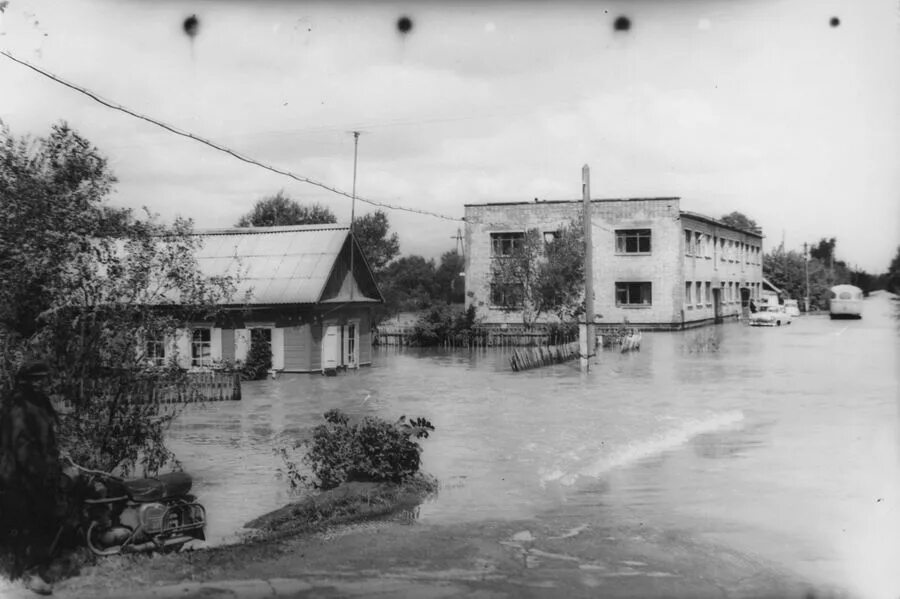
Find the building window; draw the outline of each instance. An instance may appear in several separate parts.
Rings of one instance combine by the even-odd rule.
[[[698,257],[702,257],[702,234],[699,232],[694,232],[694,255]]]
[[[720,259],[721,261],[725,261],[727,260],[726,249],[726,240],[723,238],[719,238],[720,246]]]
[[[550,244],[557,240],[560,236],[560,231],[546,231],[543,233],[543,237],[545,244]]]
[[[616,298],[616,302],[617,306],[633,306],[637,305],[648,306],[652,304],[651,295],[651,282],[628,283],[624,282],[618,282],[615,284]]]
[[[712,305],[712,297],[711,282],[705,282],[705,301],[708,307]]]
[[[522,284],[508,283],[491,283],[491,302],[494,306],[505,307],[516,307],[523,305],[524,290]]]
[[[510,256],[517,250],[523,248],[525,235],[524,232],[508,232],[504,233],[491,233],[492,253],[492,257],[506,257]]]
[[[698,281],[694,283],[695,289],[694,299],[697,307],[702,307],[703,304],[702,299],[702,283]]]
[[[627,230],[616,230],[616,253],[634,253],[647,254],[651,252],[651,229],[629,229]]]
[[[356,324],[349,324],[347,328],[347,354],[346,356],[348,365],[355,365],[356,355]]]
[[[693,256],[693,235],[691,231],[685,229],[685,256]]]
[[[197,367],[208,366],[212,365],[211,348],[211,329],[207,328],[201,328],[199,329],[194,329],[192,334],[191,351],[191,366]]]
[[[691,282],[685,282],[684,299],[684,303],[687,309],[692,309],[693,307],[692,293],[693,287]]]
[[[163,339],[160,335],[156,337],[150,338],[146,341],[145,350],[145,355],[149,364],[156,366],[164,366],[166,357],[165,354],[165,344]]]

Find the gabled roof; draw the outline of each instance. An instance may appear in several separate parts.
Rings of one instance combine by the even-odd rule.
[[[202,237],[202,243],[195,255],[199,269],[205,276],[237,275],[239,279],[233,303],[242,303],[249,294],[249,305],[294,304],[311,304],[328,301],[379,302],[383,300],[368,266],[356,241],[351,238],[348,225],[308,225],[284,227],[257,227],[205,230],[196,231],[195,235]],[[349,259],[351,248],[354,256],[353,274],[349,274]]]

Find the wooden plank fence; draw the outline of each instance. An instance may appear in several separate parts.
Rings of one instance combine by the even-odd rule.
[[[127,400],[131,402],[141,402],[165,404],[187,403],[211,401],[241,401],[241,373],[220,371],[187,372],[187,385],[161,379],[152,379],[138,380],[128,392]],[[54,408],[61,412],[70,412],[73,406],[69,400],[53,401]],[[114,389],[96,389],[97,393],[119,391]],[[105,383],[95,380],[94,384],[100,387]]]
[[[510,359],[510,364],[513,371],[518,371],[536,368],[553,364],[561,363],[580,357],[578,341],[557,345],[520,348],[515,349]]]
[[[499,348],[541,346],[549,346],[552,340],[549,332],[540,329],[527,331],[523,328],[513,326],[505,330],[493,327],[482,327],[449,335],[442,339],[435,345],[439,347],[469,349],[494,347]],[[415,326],[379,326],[374,332],[373,340],[375,345],[390,346],[412,346],[416,345],[414,336]],[[577,334],[575,337],[560,340],[566,342],[577,340]]]

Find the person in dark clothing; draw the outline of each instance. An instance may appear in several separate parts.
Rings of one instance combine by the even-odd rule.
[[[56,414],[49,399],[40,386],[40,382],[47,373],[46,365],[32,361],[21,368],[11,391],[0,399],[0,541],[12,559],[9,575],[13,579],[24,578],[26,586],[39,593],[50,593],[50,588],[42,577],[50,563],[59,534],[65,505],[60,493],[62,476],[55,433]]]

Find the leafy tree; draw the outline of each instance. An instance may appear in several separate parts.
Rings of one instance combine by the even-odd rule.
[[[359,218],[356,218],[353,226],[354,236],[360,245],[370,267],[375,275],[381,274],[385,268],[399,253],[399,238],[397,233],[389,234],[389,224],[384,211],[378,210]]]
[[[507,312],[521,312],[524,326],[529,329],[543,314],[554,314],[561,320],[569,320],[583,313],[584,265],[584,244],[581,218],[559,229],[553,241],[547,241],[537,228],[525,232],[522,242],[514,247],[510,255],[496,258],[492,265],[492,301]]]
[[[836,238],[832,237],[833,238],[823,238],[816,244],[811,245],[809,252],[811,258],[818,260],[824,264],[829,265],[833,262],[835,254]]]
[[[435,273],[435,282],[439,299],[448,303],[465,303],[465,285],[463,273],[465,267],[463,258],[455,249],[444,253],[441,257],[439,265]]]
[[[58,403],[65,402],[69,408],[59,416],[57,432],[61,449],[83,466],[126,473],[138,467],[152,473],[174,458],[164,444],[164,433],[176,408],[160,406],[158,391],[165,387],[183,397],[191,396],[190,383],[180,369],[150,364],[152,351],[196,320],[214,317],[217,305],[234,291],[234,281],[229,278],[209,280],[200,273],[193,255],[201,240],[192,234],[192,222],[178,219],[171,225],[160,224],[152,215],[139,220],[130,211],[111,208],[105,202],[115,180],[98,150],[65,124],[55,125],[47,138],[15,138],[4,127],[0,147],[0,276],[5,283],[0,290],[0,351],[0,390],[4,407],[22,363],[35,357],[44,360],[50,369],[43,388]]]
[[[759,228],[756,222],[739,211],[734,211],[720,218],[720,221],[730,226],[745,230],[753,231]]]
[[[884,277],[885,281],[885,287],[890,291],[894,293],[900,293],[900,246],[898,246],[897,252],[891,262],[887,272]]]
[[[420,255],[403,256],[387,266],[382,273],[380,279],[380,284],[385,300],[385,311],[391,314],[402,311],[414,311],[424,309],[430,306],[437,294],[437,288],[435,284],[435,264],[433,260],[427,260]]]
[[[338,221],[330,209],[319,204],[314,204],[310,206],[303,206],[287,196],[281,190],[273,196],[269,196],[257,201],[250,213],[241,217],[237,224],[238,227],[288,226],[297,225],[332,224]]]

